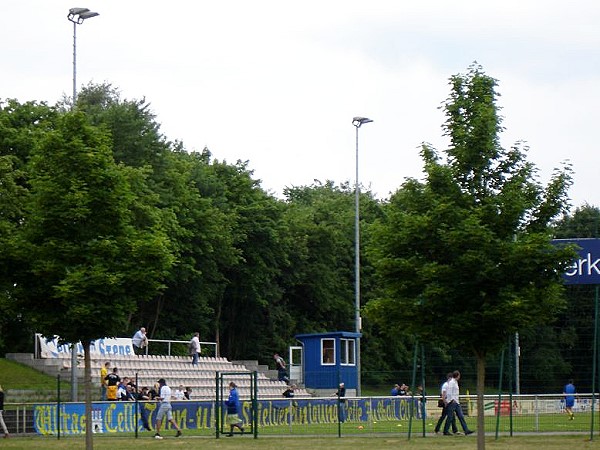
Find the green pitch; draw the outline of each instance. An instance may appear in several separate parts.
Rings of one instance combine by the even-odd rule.
[[[345,449],[352,450],[364,448],[371,450],[388,450],[392,448],[408,448],[412,450],[442,450],[451,449],[455,450],[476,448],[476,436],[447,437],[439,436],[423,438],[414,438],[407,442],[406,436],[345,437],[341,438],[333,437],[320,438],[298,437],[266,437],[254,439],[250,436],[239,436],[217,439],[205,437],[184,436],[176,439],[165,433],[165,440],[155,441],[150,434],[138,439],[114,436],[94,436],[94,449],[99,450],[128,450],[142,447],[146,449],[181,449],[193,447],[205,450],[237,450],[242,449],[251,450],[284,449],[288,450],[323,449]],[[496,441],[493,437],[486,437],[486,448],[493,450],[555,450],[571,449],[600,450],[600,438],[590,442],[588,436],[579,435],[573,436],[559,436],[555,435],[541,436],[531,436],[503,437]],[[1,449],[68,449],[79,450],[85,448],[85,438],[66,438],[59,440],[47,437],[11,437],[0,442]]]

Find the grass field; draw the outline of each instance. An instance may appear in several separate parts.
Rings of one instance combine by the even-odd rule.
[[[475,436],[463,437],[451,437],[435,436],[424,438],[414,438],[409,441],[404,437],[379,437],[321,438],[261,437],[254,439],[250,436],[235,436],[231,438],[223,437],[219,439],[195,437],[172,438],[165,434],[165,439],[161,441],[155,440],[149,434],[138,439],[121,437],[94,437],[94,448],[98,450],[126,450],[143,447],[145,449],[182,449],[192,447],[201,448],[205,450],[231,450],[235,449],[258,450],[281,449],[292,450],[319,449],[359,449],[380,450],[399,447],[414,450],[448,450],[473,449],[477,446]],[[537,450],[590,449],[600,449],[600,436],[593,441],[589,441],[589,435],[565,436],[546,435],[542,436],[528,436],[502,437],[496,441],[493,437],[486,438],[486,448],[492,450]],[[85,448],[84,438],[64,438],[21,437],[0,440],[0,449],[80,449]]]
[[[164,431],[164,441],[153,440],[153,433],[142,432],[137,440],[128,433],[94,435],[94,448],[115,450],[147,447],[167,449],[196,447],[206,449],[320,449],[362,449],[375,450],[393,447],[406,447],[412,449],[476,449],[476,436],[446,437],[432,435],[438,412],[435,408],[434,413],[425,423],[427,437],[422,437],[423,423],[416,419],[412,425],[412,438],[408,440],[408,421],[384,420],[361,422],[347,422],[341,425],[342,438],[338,438],[338,427],[337,423],[279,425],[259,427],[259,437],[255,440],[251,435],[215,438],[212,429],[184,430],[184,438],[175,439],[173,431]],[[500,417],[500,440],[494,440],[495,416],[486,416],[487,448],[497,450],[522,450],[526,449],[549,450],[568,448],[573,449],[600,449],[600,413],[595,416],[597,440],[589,441],[591,416],[589,412],[578,414],[575,421],[569,421],[564,414],[543,414],[536,416],[531,414],[515,415],[512,423],[516,437],[507,437],[510,421],[508,416]],[[56,379],[39,373],[19,364],[0,359],[0,382],[6,389],[53,390],[56,386]],[[84,436],[63,436],[58,441],[55,436],[13,436],[9,439],[0,439],[0,449],[78,449],[85,448]],[[475,429],[475,417],[467,417],[469,427]],[[14,397],[8,399],[9,404],[15,401]],[[7,405],[9,409],[16,407]]]

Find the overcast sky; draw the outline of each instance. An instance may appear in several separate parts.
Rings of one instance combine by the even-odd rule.
[[[120,89],[123,98],[147,98],[167,139],[181,140],[190,151],[208,147],[216,160],[247,161],[264,188],[279,196],[284,187],[312,184],[314,179],[355,182],[355,129],[351,124],[353,116],[367,116],[375,121],[359,129],[360,182],[385,199],[408,177],[421,177],[420,143],[429,142],[439,150],[446,148],[441,129],[444,117],[439,107],[449,94],[448,77],[465,72],[473,61],[480,63],[487,74],[499,80],[500,102],[506,130],[501,136],[504,148],[523,140],[530,147],[529,158],[539,168],[542,181],[563,161],[570,160],[576,175],[570,194],[574,207],[587,203],[600,207],[600,157],[596,142],[600,96],[600,2],[594,0],[419,1],[385,0],[224,1],[180,0],[0,0],[0,98],[55,102],[72,91],[73,25],[66,19],[70,7],[86,7],[101,14],[77,27],[77,85],[107,82]]]

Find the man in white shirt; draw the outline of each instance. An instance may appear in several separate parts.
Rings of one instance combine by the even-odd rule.
[[[190,342],[190,351],[192,358],[192,365],[197,366],[199,362],[199,355],[201,352],[201,347],[199,339],[199,334],[200,333],[196,332]]]
[[[442,425],[446,418],[446,421],[450,420],[447,415],[448,410],[445,399],[446,399],[446,394],[448,383],[452,378],[452,371],[446,375],[446,381],[442,384],[440,392],[441,392],[441,401],[444,405],[439,419],[436,425],[435,429],[435,433],[438,434]],[[452,428],[452,432],[455,433],[457,432],[457,429],[455,421],[451,421]]]
[[[133,349],[134,347],[134,353],[138,355],[143,354],[143,349],[148,345],[148,340],[146,334],[146,329],[142,326],[134,335],[132,339]]]
[[[164,416],[166,415],[168,420],[177,431],[176,437],[180,437],[182,434],[181,430],[173,418],[172,413],[171,398],[172,394],[171,389],[166,383],[165,379],[162,378],[158,380],[159,386],[159,395],[155,398],[161,402],[157,413],[155,425],[156,432],[155,435],[155,439],[164,439],[160,434],[160,430]]]
[[[447,419],[444,428],[444,435],[450,435],[449,430],[451,424],[455,425],[455,413],[459,420],[465,435],[473,434],[473,431],[469,430],[465,420],[459,400],[459,387],[458,382],[460,378],[460,372],[457,370],[452,373],[452,379],[449,379],[446,390],[446,397],[445,399],[448,418]]]

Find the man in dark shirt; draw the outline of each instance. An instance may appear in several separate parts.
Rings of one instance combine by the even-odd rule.
[[[105,378],[107,382],[107,400],[117,400],[118,386],[121,380],[119,376],[117,367],[114,367],[112,372],[108,374]]]

